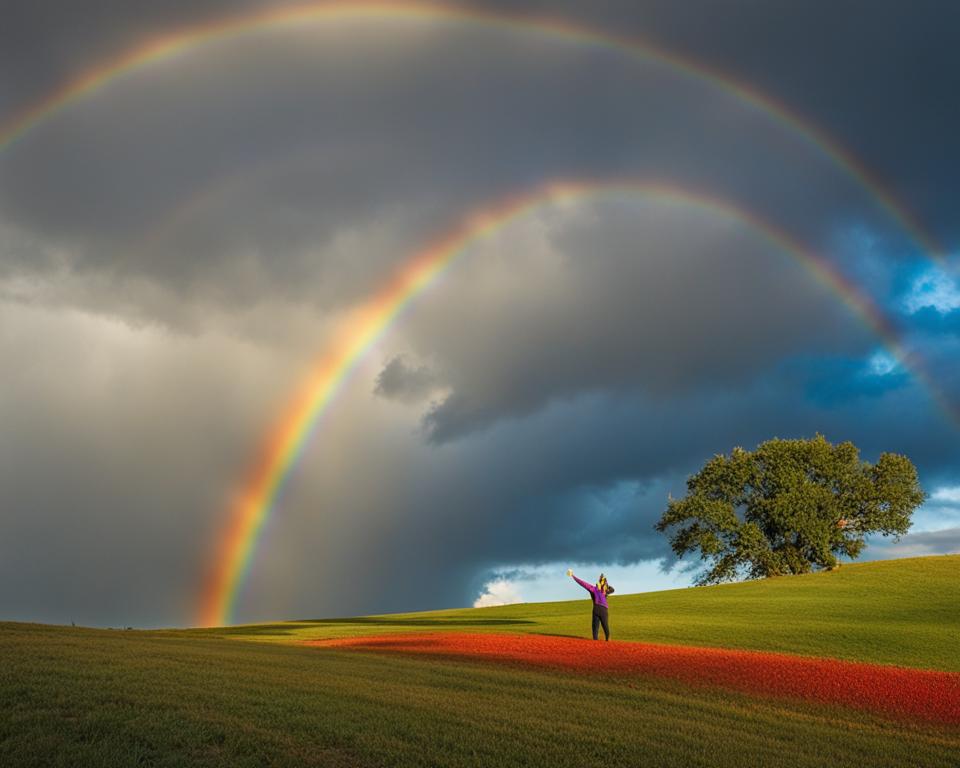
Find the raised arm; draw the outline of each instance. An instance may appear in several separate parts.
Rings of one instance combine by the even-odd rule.
[[[571,573],[572,578],[580,585],[585,589],[592,594],[595,592],[595,587],[587,582],[582,580]]]

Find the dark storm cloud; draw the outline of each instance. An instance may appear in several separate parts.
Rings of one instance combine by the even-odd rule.
[[[923,479],[950,472],[960,458],[955,429],[927,409],[917,407],[912,393],[903,390],[840,410],[802,402],[802,383],[791,373],[725,393],[655,402],[635,397],[588,396],[557,404],[528,417],[499,424],[470,440],[435,448],[421,447],[394,454],[384,478],[367,473],[362,486],[325,497],[319,508],[305,500],[318,497],[302,489],[304,506],[271,548],[278,563],[291,556],[291,551],[325,552],[324,561],[300,557],[317,589],[279,588],[273,580],[273,559],[267,554],[253,576],[263,593],[290,595],[292,616],[461,605],[479,594],[482,578],[507,568],[568,560],[614,564],[671,557],[665,539],[652,528],[665,507],[667,494],[683,495],[685,477],[712,455],[740,445],[750,448],[771,437],[810,437],[819,429],[832,441],[853,440],[861,449],[863,459],[874,462],[882,451],[905,453],[918,464]],[[354,455],[381,468],[384,437],[378,433],[346,448],[338,440],[344,462]],[[357,531],[349,551],[331,551],[328,513],[350,518]],[[348,574],[353,589],[347,601],[324,589]],[[271,614],[269,601],[256,602],[251,594],[246,616],[267,619]],[[316,459],[304,473],[320,470],[324,449],[318,446]],[[888,428],[893,422],[900,425],[895,435]]]
[[[477,245],[446,277],[442,290],[430,295],[410,321],[412,342],[418,352],[436,360],[453,392],[426,414],[427,435],[437,443],[459,437],[503,417],[527,413],[552,400],[587,391],[638,390],[658,399],[739,386],[776,362],[802,354],[864,354],[880,342],[860,327],[840,298],[823,288],[796,261],[741,223],[687,206],[674,207],[657,201],[620,199],[612,201],[586,201],[575,209],[554,211],[507,229],[489,249]]]
[[[908,15],[894,3],[872,8],[868,14],[856,3],[759,4],[739,1],[697,4],[680,11],[668,0],[649,1],[640,9],[618,2],[575,3],[559,2],[450,3],[576,18],[598,28],[641,37],[683,55],[689,55],[757,86],[811,119],[853,150],[950,245],[957,243],[950,191],[960,168],[960,152],[948,138],[960,132],[960,110],[953,99],[942,97],[957,90],[958,69],[953,65],[957,9],[934,0],[912,4]],[[74,7],[45,1],[5,5],[3,56],[4,93],[10,110],[45,92],[86,66],[151,35],[269,3],[212,0],[196,3],[146,3],[99,0]],[[650,120],[657,120],[657,109],[651,109]]]
[[[897,2],[866,5],[856,2],[759,3],[740,0],[687,4],[681,10],[672,0],[652,0],[640,8],[614,0],[599,0],[586,5],[575,1],[532,0],[522,5],[541,13],[564,15],[621,33],[634,34],[681,55],[686,55],[753,85],[823,129],[862,162],[951,253],[960,249],[960,227],[953,202],[956,178],[960,175],[960,147],[950,138],[960,133],[960,103],[947,95],[960,91],[960,70],[956,66],[956,29],[960,21],[960,7],[935,0],[910,3],[909,13]],[[510,0],[497,0],[487,4],[512,10],[519,5]]]
[[[137,297],[131,282],[147,280],[199,303],[244,304],[271,292],[326,307],[341,306],[369,293],[385,270],[443,230],[467,210],[506,193],[555,177],[636,175],[669,178],[737,200],[818,246],[851,221],[866,221],[892,238],[898,235],[865,193],[796,135],[722,91],[661,66],[522,35],[506,35],[453,24],[434,29],[400,24],[388,33],[351,28],[348,41],[332,27],[265,35],[195,51],[162,67],[149,67],[64,111],[0,157],[0,204],[7,220],[59,243],[74,275],[105,274],[130,301]],[[366,254],[361,266],[336,249],[345,237]],[[32,261],[14,266],[33,273],[43,267]],[[102,308],[115,311],[109,296],[102,296]],[[363,242],[372,229],[379,237]]]
[[[4,383],[0,391],[0,418],[5,434],[0,446],[0,484],[4,488],[0,533],[0,611],[4,618],[88,624],[179,625],[192,619],[196,591],[209,558],[208,547],[237,469],[247,458],[249,437],[262,429],[263,395],[270,391],[270,357],[227,338],[189,340],[76,313],[54,313],[16,305],[0,306],[0,343],[4,364]],[[285,369],[274,361],[273,372],[281,375]]]
[[[322,349],[331,323],[385,282],[395,268],[477,206],[557,177],[663,177],[747,206],[822,252],[896,316],[935,384],[958,397],[954,313],[900,310],[921,261],[901,230],[830,159],[775,121],[715,88],[612,53],[455,25],[386,25],[273,32],[198,50],[129,75],[57,114],[0,155],[0,424],[0,480],[5,496],[0,535],[0,617],[85,623],[188,624],[230,495],[304,368]],[[881,343],[799,266],[746,228],[704,211],[615,197],[541,211],[474,246],[408,314],[376,354],[389,363],[351,386],[324,420],[264,534],[237,619],[313,616],[468,604],[491,572],[560,560],[626,563],[667,557],[666,542],[652,527],[671,493],[712,454],[778,436],[854,440],[868,461],[889,449],[912,457],[927,488],[957,485],[958,431],[914,376],[869,367]],[[953,8],[941,3],[864,9],[859,5],[656,2],[504,3],[503,7],[577,17],[621,34],[636,34],[744,77],[840,137],[946,242],[956,244],[955,190],[959,155]],[[0,110],[8,115],[91,64],[163,31],[255,4],[91,2],[75,7],[43,1],[7,5],[0,33]],[[950,537],[915,540],[932,552]]]
[[[267,2],[236,0],[204,0],[200,2],[180,2],[176,0],[160,3],[96,0],[84,3],[62,3],[55,0],[8,0],[3,7],[4,24],[0,30],[0,103],[5,113],[17,111],[71,80],[78,73],[121,53],[136,44],[165,31],[171,31],[200,21],[213,19],[240,9],[267,6]]]
[[[396,355],[384,367],[377,377],[374,393],[385,398],[408,403],[417,403],[428,397],[438,384],[438,379],[436,373],[426,365],[418,365],[409,361],[402,355]]]

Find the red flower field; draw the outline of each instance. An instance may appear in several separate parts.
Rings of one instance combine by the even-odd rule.
[[[440,632],[383,635],[308,642],[313,645],[381,652],[423,654],[436,657],[477,659],[505,663],[514,663],[587,673],[666,677],[694,685],[725,688],[742,692],[824,702],[915,720],[960,725],[960,674],[763,652],[625,642],[597,642],[576,638],[529,635],[445,633]]]

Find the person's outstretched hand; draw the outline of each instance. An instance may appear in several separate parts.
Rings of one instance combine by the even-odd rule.
[[[572,569],[567,569],[567,575],[571,577],[573,576],[573,572]]]

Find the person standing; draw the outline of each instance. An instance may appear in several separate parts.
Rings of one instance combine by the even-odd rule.
[[[594,640],[598,640],[598,634],[599,624],[603,627],[606,642],[610,639],[607,596],[614,592],[613,587],[609,585],[605,576],[602,572],[596,585],[592,585],[576,577],[571,569],[567,569],[567,575],[572,577],[575,581],[590,593],[593,605],[592,622],[592,632]]]

